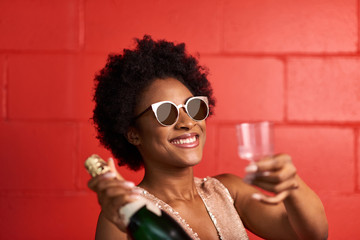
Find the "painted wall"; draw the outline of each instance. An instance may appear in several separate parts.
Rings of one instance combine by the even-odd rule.
[[[133,38],[149,34],[156,38],[186,43],[190,53],[200,55],[199,61],[208,67],[217,100],[216,115],[208,120],[208,137],[204,160],[195,170],[198,177],[227,172],[243,175],[244,161],[238,160],[236,151],[235,124],[242,121],[257,120],[275,121],[276,149],[291,155],[303,179],[319,194],[325,205],[330,225],[330,239],[355,239],[359,237],[360,191],[359,158],[360,90],[359,0],[250,0],[187,0],[177,1],[155,0],[67,0],[55,1],[33,0],[1,0],[0,5],[0,155],[1,163],[0,188],[0,239],[93,239],[98,211],[96,196],[85,187],[89,178],[83,167],[85,158],[95,152],[106,158],[111,155],[99,146],[89,119],[94,105],[91,101],[94,75],[105,64],[107,53],[119,53],[123,47],[133,47]],[[125,169],[119,169],[125,177],[136,182],[141,179],[142,172],[135,174]]]

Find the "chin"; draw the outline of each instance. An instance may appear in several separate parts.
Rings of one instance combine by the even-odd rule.
[[[188,166],[193,166],[197,165],[201,162],[202,158],[202,156],[198,156],[194,157],[195,156],[188,158],[185,160],[183,161],[186,162]]]

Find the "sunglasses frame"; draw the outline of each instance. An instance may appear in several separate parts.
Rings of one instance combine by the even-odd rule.
[[[138,119],[140,117],[146,112],[151,109],[152,109],[153,112],[158,122],[159,123],[163,126],[170,126],[174,125],[178,121],[180,113],[179,110],[180,108],[184,108],[186,110],[185,111],[190,118],[195,121],[200,121],[205,120],[208,116],[210,111],[209,109],[208,98],[205,96],[193,96],[195,97],[191,97],[184,103],[186,104],[181,104],[177,105],[174,103],[170,101],[162,101],[151,104],[150,106],[141,113],[134,118],[134,120]],[[167,103],[171,104],[176,107],[177,111],[177,117],[175,121],[175,122],[170,125],[163,124],[159,119],[157,114],[157,110],[163,103]],[[194,99],[199,99],[203,101],[206,104],[207,108],[207,113],[205,117],[201,120],[197,120],[190,116],[188,112],[188,103]]]

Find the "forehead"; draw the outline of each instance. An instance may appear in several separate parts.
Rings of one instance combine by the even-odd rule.
[[[192,94],[188,88],[182,83],[178,80],[174,78],[167,78],[163,79],[155,79],[144,91],[139,102],[139,105],[149,106],[150,104],[161,101],[171,101],[177,104],[184,103],[185,100],[192,96]]]

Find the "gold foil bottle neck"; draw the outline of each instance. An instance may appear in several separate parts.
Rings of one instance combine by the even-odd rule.
[[[92,177],[96,177],[97,176],[105,173],[111,170],[110,169],[110,168],[104,160],[99,156],[95,154],[92,154],[85,162],[85,167],[89,173]]]

